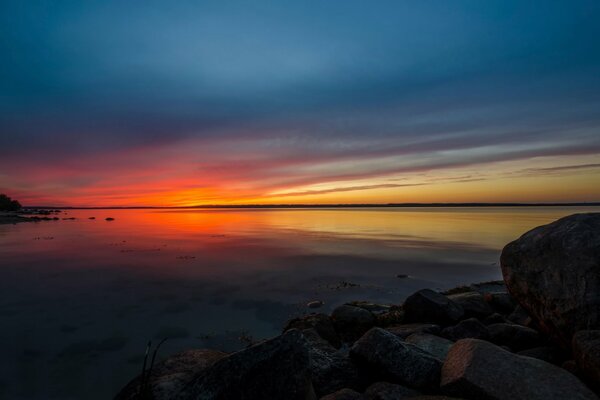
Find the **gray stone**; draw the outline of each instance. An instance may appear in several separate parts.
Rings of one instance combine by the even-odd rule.
[[[542,360],[556,365],[560,365],[564,361],[564,357],[562,353],[558,348],[550,346],[539,346],[541,347],[536,347],[525,350],[520,351],[517,353],[518,355],[530,357]]]
[[[311,382],[310,361],[306,340],[298,330],[290,330],[282,335],[224,357],[209,368],[196,376],[192,382],[180,393],[177,399],[212,400],[235,400],[274,399],[306,400],[316,398]]]
[[[491,306],[493,310],[501,314],[507,314],[512,312],[517,304],[515,302],[511,296],[506,292],[492,292],[484,294],[484,300]]]
[[[441,388],[445,393],[470,399],[507,400],[597,400],[596,396],[581,382],[572,374],[556,366],[534,358],[519,356],[504,350],[488,342],[475,339],[463,339],[453,345],[443,366],[441,380]]]
[[[418,391],[404,387],[404,386],[387,382],[377,382],[367,388],[364,393],[363,400],[397,400],[411,398],[421,395]]]
[[[478,292],[466,292],[464,293],[449,295],[447,297],[461,306],[465,312],[465,317],[484,318],[494,313],[494,311],[490,305],[484,300],[484,296]]]
[[[358,392],[348,388],[344,388],[320,398],[320,400],[362,400],[363,396]]]
[[[517,240],[510,243],[504,248],[501,257],[502,272],[510,293],[536,322],[540,329],[557,341],[565,348],[570,348],[572,335],[579,330],[600,329],[600,213],[574,214],[549,224],[538,227],[526,233]]]
[[[430,390],[438,387],[441,362],[430,354],[411,344],[405,342],[391,333],[381,328],[373,328],[355,342],[350,351],[351,356],[357,361],[378,372],[386,379],[408,386],[412,388]]]
[[[499,323],[497,324],[492,324],[487,326],[490,336],[489,340],[493,343],[502,346],[507,346],[514,351],[521,351],[529,348],[538,347],[542,341],[538,332],[530,328],[514,324],[506,323]]]
[[[405,318],[407,322],[419,322],[446,325],[452,324],[458,322],[464,315],[464,311],[461,306],[444,295],[429,289],[423,289],[413,294],[406,299],[403,306],[405,313]]]
[[[286,322],[283,331],[285,332],[291,329],[305,330],[306,329],[314,329],[322,338],[326,340],[337,349],[341,345],[340,339],[329,316],[325,314],[319,313],[317,314],[312,314],[292,319]]]
[[[485,340],[489,339],[490,335],[488,328],[475,318],[469,318],[458,323],[457,325],[446,328],[442,331],[442,336],[454,341],[467,338],[472,338]]]
[[[352,342],[358,338],[375,325],[376,319],[373,313],[364,309],[364,308],[348,305],[343,305],[336,308],[333,312],[331,316],[336,331],[344,341]]]
[[[406,338],[406,342],[414,345],[425,351],[441,361],[444,361],[453,342],[447,339],[437,336],[425,333],[414,333]]]
[[[441,330],[439,325],[432,324],[416,323],[410,324],[405,324],[387,327],[385,329],[397,336],[404,339],[411,335],[415,333],[426,333],[430,334],[435,335],[439,334]]]

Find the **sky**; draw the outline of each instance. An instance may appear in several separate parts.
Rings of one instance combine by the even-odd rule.
[[[0,5],[0,191],[30,206],[167,206],[217,204],[464,202],[600,202],[600,1],[585,1],[426,1],[143,1],[4,1]]]

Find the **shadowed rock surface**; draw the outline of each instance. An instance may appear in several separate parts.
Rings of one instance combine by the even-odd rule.
[[[600,250],[600,213],[577,214],[560,219],[550,224],[538,227],[526,233],[517,240],[510,243],[504,248],[501,257],[502,272],[510,293],[536,321],[542,330],[560,343],[565,348],[570,347],[572,335],[579,330],[600,328]]]
[[[576,333],[573,338],[573,353],[578,370],[582,373],[590,384],[594,387],[596,391],[600,393],[600,330],[589,330]]]
[[[464,316],[464,310],[460,305],[442,294],[429,289],[423,289],[410,296],[406,299],[404,304],[405,318],[407,322],[417,322],[439,324],[450,324],[458,322]]]

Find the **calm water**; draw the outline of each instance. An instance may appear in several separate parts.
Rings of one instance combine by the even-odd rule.
[[[0,304],[0,399],[107,399],[140,370],[146,341],[170,336],[161,353],[165,355],[189,347],[215,347],[230,351],[242,347],[245,339],[269,337],[278,333],[287,318],[308,312],[305,303],[316,299],[325,301],[324,312],[348,300],[370,300],[395,304],[420,287],[448,288],[461,284],[501,278],[497,261],[502,246],[533,227],[576,212],[599,212],[599,208],[473,208],[261,210],[74,210],[63,216],[78,219],[0,226]],[[407,274],[410,278],[398,279],[397,274]]]

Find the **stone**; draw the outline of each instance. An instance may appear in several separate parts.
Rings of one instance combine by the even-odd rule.
[[[576,214],[562,218],[550,224],[538,227],[526,233],[503,248],[501,259],[501,268],[509,292],[536,322],[540,329],[559,343],[566,349],[570,348],[572,335],[577,331],[600,328],[600,213]]]
[[[463,339],[453,345],[443,366],[441,378],[441,389],[445,394],[472,399],[509,400],[562,400],[566,399],[589,400],[597,400],[597,396],[572,374],[556,366],[534,358],[519,356],[504,350],[488,342],[475,339]]]
[[[320,400],[362,400],[363,398],[362,394],[358,392],[348,388],[344,388],[320,398]]]
[[[564,360],[564,357],[562,353],[558,348],[550,346],[539,346],[541,347],[536,347],[525,350],[520,351],[517,353],[518,355],[530,357],[538,359],[557,365],[561,365]]]
[[[398,325],[404,323],[404,311],[398,307],[393,307],[387,312],[376,314],[376,326],[383,327]]]
[[[524,326],[528,326],[532,325],[532,320],[526,310],[522,306],[518,305],[515,309],[507,318],[507,320],[515,324]]]
[[[502,346],[507,346],[514,351],[519,351],[539,346],[542,341],[538,332],[531,328],[509,323],[499,323],[486,326],[490,334],[490,341],[495,344]]]
[[[332,313],[331,318],[336,331],[343,341],[352,342],[354,341],[375,325],[376,319],[373,313],[364,309],[364,308],[348,305],[343,305],[336,308]]]
[[[310,308],[319,308],[323,306],[324,304],[324,302],[320,300],[315,300],[307,303],[307,307]]]
[[[383,304],[374,303],[365,301],[353,301],[345,304],[349,305],[362,308],[369,311],[375,315],[386,313],[390,311],[394,306]]]
[[[486,325],[490,325],[496,323],[505,323],[508,321],[501,314],[495,313],[485,318],[482,322]]]
[[[205,370],[213,364],[228,354],[215,350],[196,349],[184,351],[173,355],[155,365],[148,377],[144,379],[140,376],[136,377],[130,382],[116,395],[115,400],[135,400],[141,398],[151,398],[155,400],[166,400],[171,399],[185,387],[192,379],[196,375]]]
[[[276,399],[304,400],[316,398],[311,382],[310,361],[306,340],[299,330],[289,330],[280,336],[263,342],[227,356],[216,362],[212,366],[196,376],[193,381],[174,399],[182,399],[206,400],[210,399],[229,400]]]
[[[412,324],[405,324],[394,326],[387,327],[386,330],[403,339],[404,339],[413,334],[418,333],[425,333],[435,335],[439,334],[441,331],[439,325],[418,323],[414,323]]]
[[[467,292],[463,293],[457,294],[447,296],[448,298],[461,306],[465,312],[465,317],[484,318],[494,313],[494,311],[490,305],[486,302],[483,295],[478,292]]]
[[[321,396],[346,388],[357,390],[363,390],[368,384],[363,377],[354,361],[350,359],[348,348],[337,350],[326,341],[318,335],[314,329],[309,329],[302,332],[307,342],[310,361],[310,368],[314,390],[317,396]]]
[[[429,289],[423,289],[413,294],[406,299],[403,306],[405,313],[405,318],[407,322],[415,322],[430,323],[444,325],[449,325],[458,322],[464,315],[464,310],[460,305],[442,294]]]
[[[303,330],[312,328],[324,339],[328,341],[333,347],[339,348],[341,343],[340,339],[329,316],[325,314],[319,313],[317,314],[311,314],[301,317],[292,319],[286,322],[283,332],[293,329]]]
[[[454,345],[452,341],[435,335],[424,333],[415,333],[407,337],[405,341],[418,347],[443,362],[445,359],[451,346]]]
[[[411,344],[405,342],[393,334],[381,328],[373,328],[355,342],[350,351],[351,357],[368,368],[380,373],[384,379],[416,389],[431,390],[438,387],[441,366],[441,362],[430,354]]]
[[[488,328],[475,318],[469,318],[458,323],[457,325],[445,328],[442,332],[442,336],[454,341],[467,338],[472,338],[485,340],[489,339],[490,335]]]
[[[491,292],[483,295],[485,301],[491,306],[493,310],[501,314],[507,314],[511,313],[514,309],[516,305],[515,301],[512,298],[507,292]]]
[[[580,371],[587,380],[598,393],[600,393],[600,330],[584,330],[576,333],[573,337],[572,343],[573,355],[577,366],[577,370]]]
[[[367,388],[364,393],[363,400],[394,400],[412,398],[421,394],[418,391],[404,387],[404,386],[387,382],[376,382]]]

